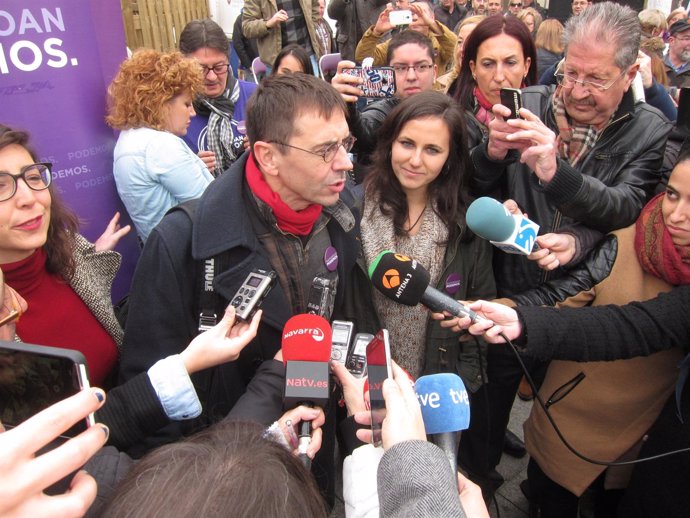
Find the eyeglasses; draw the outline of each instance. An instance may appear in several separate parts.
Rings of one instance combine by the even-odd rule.
[[[400,73],[404,74],[408,72],[409,68],[413,70],[417,73],[424,73],[433,68],[433,64],[423,63],[421,64],[413,65],[401,64],[397,64],[391,65],[395,73]]]
[[[554,75],[558,83],[565,88],[573,88],[577,84],[591,92],[597,91],[602,92],[606,91],[609,89],[627,73],[624,71],[618,76],[607,83],[602,83],[594,81],[580,80],[573,76],[561,72],[560,67],[558,67]]]
[[[215,75],[220,76],[228,73],[229,67],[229,63],[224,63],[220,64],[217,64],[210,67],[205,65],[200,65],[204,77],[206,77],[210,71],[213,71]]]
[[[675,36],[675,38],[678,42],[679,41],[684,44],[688,42],[690,42],[690,36],[686,37],[681,37]]]
[[[269,141],[272,143],[299,150],[321,157],[325,163],[329,163],[335,159],[338,151],[341,146],[345,149],[346,153],[349,153],[357,139],[354,136],[350,135],[342,141],[333,143],[328,145],[319,152],[317,152],[280,142],[274,141]]]
[[[5,291],[9,290],[10,291],[9,295],[11,299],[11,308],[8,308],[6,304],[2,309],[3,313],[6,311],[9,312],[4,316],[0,318],[0,327],[1,327],[16,320],[23,314],[20,303],[18,301],[16,292],[7,286],[5,286]]]
[[[52,163],[36,163],[28,165],[22,167],[19,174],[15,175],[5,172],[0,172],[0,202],[9,200],[14,196],[17,190],[17,182],[19,178],[23,179],[29,188],[35,191],[45,190],[50,186],[52,179],[50,168],[52,167]]]
[[[510,3],[509,6],[512,7],[522,7],[522,3]]]

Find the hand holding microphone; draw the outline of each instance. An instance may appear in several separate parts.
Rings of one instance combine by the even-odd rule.
[[[386,297],[398,303],[410,306],[415,306],[420,303],[436,313],[442,313],[446,312],[453,316],[463,317],[468,316],[473,323],[479,316],[465,305],[442,292],[430,285],[430,274],[419,262],[406,256],[389,251],[382,251],[374,260],[370,266],[368,273],[373,285]]]
[[[284,406],[288,408],[303,405],[309,407],[319,406],[324,407],[328,402],[330,394],[329,362],[332,344],[330,324],[321,316],[308,314],[299,314],[289,319],[284,327],[281,347],[283,360],[285,364],[285,378]],[[310,420],[304,420],[299,423],[298,444],[299,455],[307,469],[312,464],[308,455],[312,438],[312,426]]]

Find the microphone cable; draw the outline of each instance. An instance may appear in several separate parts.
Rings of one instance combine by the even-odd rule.
[[[549,422],[560,440],[566,447],[569,451],[579,458],[589,463],[604,466],[627,466],[658,459],[669,456],[682,453],[690,452],[690,447],[666,452],[652,456],[640,458],[629,461],[604,461],[590,458],[580,452],[567,441],[540,395],[538,390],[523,361],[520,353],[512,342],[503,332],[498,333],[510,347],[512,351],[515,355],[526,378],[534,394],[534,398],[544,412]]]

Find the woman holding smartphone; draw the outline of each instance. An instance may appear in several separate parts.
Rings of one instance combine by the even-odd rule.
[[[464,118],[461,110],[452,99],[439,92],[422,92],[402,101],[390,114],[382,127],[372,166],[366,178],[361,228],[362,243],[367,266],[384,250],[391,250],[416,259],[431,273],[431,285],[460,300],[494,296],[495,288],[491,265],[491,246],[475,236],[466,227],[465,216],[469,201],[466,186],[470,169]],[[381,326],[390,331],[392,358],[415,377],[425,373],[447,371],[460,373],[468,386],[474,391],[481,384],[480,363],[475,342],[459,342],[457,337],[430,320],[428,311],[421,306],[413,307],[403,306],[374,291],[373,296]]]
[[[536,84],[536,49],[532,38],[526,25],[515,16],[490,16],[479,23],[465,41],[463,51],[463,57],[458,77],[449,88],[448,93],[455,98],[470,117],[467,123],[470,136],[470,148],[479,143],[488,133],[488,124],[493,118],[492,107],[501,102],[500,94],[501,88],[512,88],[517,89]]]

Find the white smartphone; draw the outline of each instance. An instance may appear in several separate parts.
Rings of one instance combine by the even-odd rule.
[[[395,26],[408,25],[412,24],[412,14],[410,10],[394,10],[389,13],[389,20],[391,24]]]

